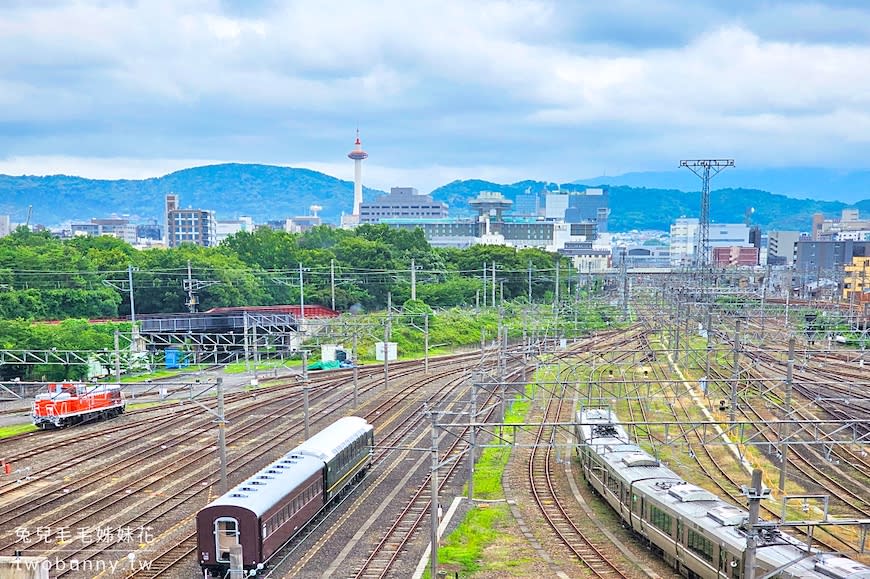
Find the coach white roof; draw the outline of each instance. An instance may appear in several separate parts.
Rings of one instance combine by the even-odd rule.
[[[870,579],[870,567],[844,557],[832,555],[821,556],[819,561],[815,564],[814,569],[826,575],[839,579]]]
[[[372,430],[372,426],[363,418],[351,416],[342,418],[322,430],[295,448],[293,452],[298,454],[316,457],[325,462],[329,462],[353,441],[359,438],[368,431]]]
[[[607,463],[613,471],[653,503],[658,502],[672,515],[691,522],[694,528],[703,530],[708,537],[716,537],[719,543],[726,544],[734,551],[742,551],[746,545],[746,533],[740,526],[749,515],[746,511],[727,503],[712,493],[682,480],[677,474],[664,465],[652,466],[631,466],[626,463],[641,464],[642,460],[633,458],[637,453],[647,454],[631,443],[624,428],[613,413],[602,409],[589,409],[577,414],[582,440]],[[811,558],[799,559],[808,552],[801,541],[776,529],[761,529],[756,539],[761,547],[757,554],[758,559],[773,568],[784,567],[789,577],[832,577],[836,579],[870,579],[870,567],[841,556],[821,556],[821,561]],[[628,462],[625,457],[633,457]]]
[[[263,469],[205,507],[208,508],[214,506],[236,506],[248,509],[260,517],[289,493],[293,489],[322,469],[324,465],[322,461],[315,457],[296,454],[291,452]]]

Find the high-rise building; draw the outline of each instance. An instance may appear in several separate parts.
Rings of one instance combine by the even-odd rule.
[[[8,215],[0,215],[0,237],[3,237],[11,233],[11,229],[10,216]]]
[[[670,227],[670,257],[672,266],[686,266],[692,264],[699,244],[699,218],[680,218]],[[711,223],[709,229],[709,242],[711,248],[720,247],[742,247],[749,246],[749,240],[750,228],[744,224],[723,224]]]
[[[170,227],[169,222],[171,212],[178,208],[179,198],[177,194],[171,193],[166,195],[165,200],[165,207],[164,218],[165,218],[163,231],[165,238],[164,240],[167,246],[169,246],[169,231]]]
[[[791,266],[795,263],[797,243],[801,236],[800,232],[796,231],[770,231],[768,235],[768,252],[767,263],[770,265],[780,265]]]
[[[538,216],[540,210],[538,194],[534,193],[527,189],[527,193],[519,194],[516,197],[512,213],[517,216],[534,218]]]
[[[670,249],[669,253],[672,266],[687,266],[692,263],[697,247],[698,240],[699,218],[684,218],[679,218],[670,227]]]
[[[597,223],[597,232],[607,232],[607,222],[609,215],[609,193],[606,189],[598,188],[589,188],[582,192],[573,192],[568,195],[568,206],[565,211],[564,220],[569,223],[592,222]]]
[[[545,206],[544,215],[547,220],[564,220],[566,211],[569,203],[569,197],[567,193],[558,192],[556,193],[547,193],[545,197]]]
[[[167,212],[166,217],[167,227],[166,234],[168,247],[176,247],[184,243],[191,243],[207,247],[217,245],[216,232],[216,223],[214,212],[208,210],[188,208],[184,209],[178,208],[178,196],[173,194],[166,197]]]
[[[858,303],[870,303],[870,256],[863,257],[853,257],[851,264],[847,264],[844,268],[845,274],[843,281],[842,297],[846,300],[852,300]]]

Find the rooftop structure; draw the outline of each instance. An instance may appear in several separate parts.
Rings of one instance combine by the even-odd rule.
[[[476,210],[480,217],[489,217],[491,220],[500,221],[504,220],[502,216],[504,212],[510,209],[513,203],[511,200],[507,199],[499,192],[481,191],[477,198],[468,201],[469,206]]]

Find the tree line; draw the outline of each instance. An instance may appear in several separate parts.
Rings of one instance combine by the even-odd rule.
[[[416,298],[433,307],[472,305],[492,300],[492,264],[495,264],[495,284],[497,299],[551,301],[560,279],[558,292],[567,292],[576,279],[567,259],[538,249],[517,249],[501,246],[478,245],[463,249],[431,247],[421,229],[396,229],[381,225],[364,225],[350,231],[321,226],[296,234],[264,228],[232,235],[215,248],[187,244],[174,248],[138,250],[115,237],[78,237],[67,240],[56,239],[47,232],[34,232],[22,227],[0,240],[0,319],[39,320],[130,317],[131,311],[129,281],[131,277],[136,315],[187,311],[188,295],[183,286],[188,278],[198,281],[198,310],[224,306],[299,304],[301,286],[306,304],[334,305],[339,311],[384,309],[389,295],[395,305],[411,298],[411,263],[415,266]]]

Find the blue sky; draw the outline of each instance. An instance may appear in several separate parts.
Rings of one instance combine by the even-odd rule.
[[[357,125],[369,154],[363,180],[372,187],[417,186],[422,192],[457,178],[566,180],[633,171],[674,169],[681,158],[730,157],[743,167],[811,166],[868,169],[870,128],[870,3],[862,1],[720,0],[549,0],[304,0],[26,0],[5,0],[0,6],[0,172],[141,178],[204,162],[236,161],[305,166],[351,180],[353,167],[347,158]]]

